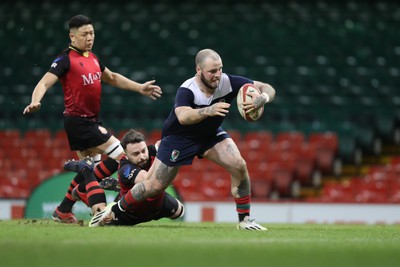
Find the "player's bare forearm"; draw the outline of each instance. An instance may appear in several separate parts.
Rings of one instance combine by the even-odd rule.
[[[179,107],[175,109],[175,112],[177,117],[179,121],[182,125],[189,125],[197,123],[209,117],[218,116],[226,116],[226,115],[229,111],[230,104],[229,103],[219,102],[207,107],[202,108],[198,109],[194,109],[190,107]]]
[[[103,81],[113,86],[124,90],[128,90],[138,92],[142,91],[141,90],[143,85],[127,78],[119,73],[110,72],[108,73],[104,73],[104,76]]]
[[[31,101],[31,103],[24,109],[23,114],[26,114],[35,112],[39,110],[41,106],[41,101],[47,91],[48,90],[53,86],[58,79],[58,77],[54,74],[47,72],[38,83],[33,91]]]
[[[189,125],[197,123],[203,120],[208,117],[206,108],[197,109],[193,109],[189,107],[179,107],[174,110],[179,121],[182,125]]]
[[[113,86],[124,90],[128,90],[139,93],[152,99],[155,100],[161,97],[162,91],[160,87],[154,84],[155,80],[148,81],[142,84],[135,81],[131,80],[124,76],[118,73],[111,72],[107,67],[102,74],[102,81],[103,81]]]

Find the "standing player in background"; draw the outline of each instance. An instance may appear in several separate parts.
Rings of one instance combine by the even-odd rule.
[[[118,173],[118,180],[121,188],[119,196],[123,196],[137,183],[144,181],[151,166],[157,154],[157,150],[158,144],[147,146],[143,134],[135,130],[131,129],[121,138],[121,144],[126,154],[121,158]],[[180,201],[163,190],[161,193],[151,198],[148,198],[144,201],[132,206],[130,210],[117,212],[107,219],[107,221],[103,221],[100,226],[109,225],[133,225],[163,218],[177,219],[183,216],[184,212],[184,206]],[[95,183],[98,187],[98,182],[90,171],[90,163],[86,159],[79,161],[70,161],[65,164],[65,169],[84,173],[86,187],[91,183]],[[96,212],[93,207],[96,204],[91,197],[91,193],[86,194],[79,193],[79,199],[93,209],[92,212]],[[102,214],[98,213],[98,216],[94,216],[88,225],[92,227],[99,226],[99,220]]]
[[[147,198],[155,196],[167,188],[176,176],[180,166],[191,164],[195,156],[208,159],[225,168],[231,175],[231,192],[236,204],[236,209],[239,218],[238,229],[253,230],[268,230],[250,218],[250,180],[246,164],[233,140],[229,136],[221,127],[225,117],[229,110],[231,101],[236,97],[239,90],[245,83],[253,83],[263,93],[258,96],[256,94],[250,93],[254,100],[250,103],[243,102],[244,109],[248,112],[258,109],[275,98],[275,90],[268,84],[243,77],[226,74],[222,72],[222,60],[216,52],[210,49],[203,49],[197,55],[195,61],[196,75],[183,83],[178,90],[175,100],[175,104],[163,127],[161,144],[152,168],[149,172],[149,178],[137,184],[115,204],[109,204],[106,209],[97,214],[101,214],[100,223],[105,222],[116,213],[124,212]]]
[[[96,55],[91,51],[94,43],[95,34],[91,19],[83,15],[76,15],[69,20],[69,32],[70,42],[69,46],[52,64],[49,70],[38,83],[33,91],[31,103],[22,112],[26,114],[38,111],[41,106],[41,101],[45,94],[59,79],[64,93],[64,126],[71,150],[75,150],[81,159],[87,156],[93,157],[96,165],[100,160],[103,153],[110,158],[103,162],[96,170],[99,176],[108,176],[117,170],[119,157],[123,154],[123,150],[118,139],[101,126],[99,119],[100,103],[102,84],[104,82],[121,89],[137,92],[154,100],[161,97],[162,92],[160,88],[154,84],[154,80],[141,84],[131,80],[118,73],[113,72],[103,65]],[[79,173],[71,183],[63,201],[54,212],[53,220],[72,223],[77,221],[72,211],[72,207],[75,202],[71,196],[72,189],[84,178]]]

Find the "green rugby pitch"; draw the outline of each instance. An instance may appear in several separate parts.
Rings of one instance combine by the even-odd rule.
[[[24,220],[0,221],[0,265],[6,267],[23,266],[38,267],[55,266],[59,267],[84,266],[92,267],[109,266],[129,266],[133,267],[168,266],[202,267],[215,266],[219,267],[250,266],[258,267],[267,266],[281,267],[288,266],[302,267],[375,266],[400,266],[400,225],[343,225],[321,224],[274,224],[266,225],[270,231],[263,232],[238,231],[233,223],[196,223],[174,222],[157,222],[128,227],[115,227],[89,228],[86,221],[84,226],[56,223],[50,220]]]

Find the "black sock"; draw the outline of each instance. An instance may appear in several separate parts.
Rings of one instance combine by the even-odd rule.
[[[78,187],[78,191],[82,193],[85,193],[86,191],[86,187],[85,182],[83,182],[79,184]]]
[[[123,213],[123,211],[121,211],[117,203],[116,205],[114,205],[111,209],[114,214],[115,214],[115,218],[118,218],[119,214]]]
[[[239,221],[243,221],[246,216],[249,216],[249,213],[238,213],[239,219]]]
[[[84,177],[82,173],[77,173],[74,178],[71,182],[69,186],[66,194],[64,198],[58,207],[59,212],[68,213],[72,211],[72,208],[75,203],[75,202],[72,198],[71,193],[74,187],[78,184],[82,182],[83,182]]]
[[[72,208],[75,203],[76,202],[65,197],[64,198],[58,207],[58,210],[63,213],[68,213],[72,211]]]

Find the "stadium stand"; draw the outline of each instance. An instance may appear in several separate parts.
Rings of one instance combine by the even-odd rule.
[[[212,47],[222,55],[226,72],[267,81],[277,89],[277,99],[266,107],[264,115],[257,123],[246,123],[233,107],[225,124],[247,160],[250,174],[254,177],[253,195],[263,198],[301,198],[298,187],[313,187],[312,192],[321,192],[323,201],[371,201],[375,199],[400,202],[399,182],[391,178],[390,189],[380,190],[372,182],[356,184],[351,177],[364,177],[367,163],[386,166],[388,159],[399,153],[400,137],[400,98],[398,91],[400,84],[400,38],[399,25],[400,3],[391,0],[371,1],[271,1],[249,0],[245,2],[224,0],[206,1],[119,1],[118,5],[106,2],[95,3],[78,1],[22,1],[1,1],[0,6],[0,38],[8,41],[0,42],[1,55],[0,62],[0,133],[2,178],[0,197],[25,197],[27,191],[51,174],[60,172],[63,160],[74,156],[69,150],[62,129],[63,96],[60,85],[54,86],[43,99],[41,112],[25,116],[21,115],[23,108],[29,103],[33,87],[68,42],[66,22],[72,14],[85,13],[92,17],[96,31],[95,51],[106,66],[139,81],[155,78],[164,91],[163,98],[156,103],[138,95],[105,86],[103,90],[102,117],[105,126],[121,137],[125,129],[140,127],[153,142],[159,137],[162,123],[172,108],[175,92],[179,84],[194,73],[193,59],[196,52],[203,47]],[[191,191],[194,173],[187,170],[177,182],[177,186]],[[192,169],[218,173],[219,168],[195,161]],[[204,199],[204,194],[191,192],[185,196],[194,199]],[[20,185],[23,189],[19,195],[9,188]],[[349,193],[349,188],[363,188],[363,193]]]

